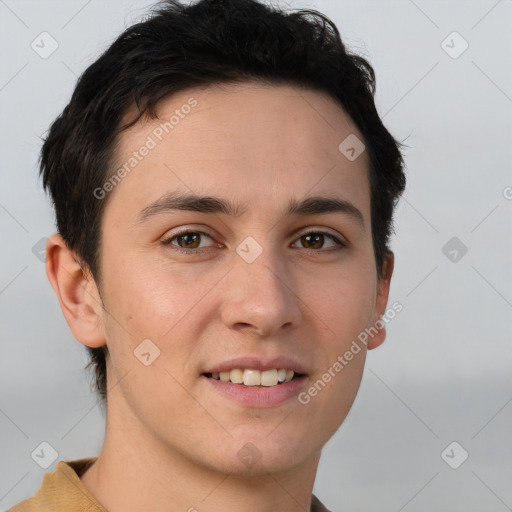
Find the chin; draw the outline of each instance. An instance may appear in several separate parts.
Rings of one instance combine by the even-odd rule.
[[[300,465],[314,453],[320,453],[320,447],[317,451],[314,446],[310,446],[311,438],[306,432],[299,432],[296,425],[293,426],[294,432],[284,429],[280,432],[276,424],[274,425],[267,425],[258,432],[243,432],[237,433],[231,432],[234,436],[225,441],[227,445],[218,444],[216,461],[221,471],[243,476],[261,476],[271,473],[287,472]]]
[[[251,459],[246,453],[241,461],[236,452],[232,456],[221,461],[217,460],[215,469],[221,473],[232,476],[247,477],[264,477],[270,473],[273,474],[286,473],[293,470],[303,462],[298,456],[298,449],[295,454],[269,453],[258,455]]]

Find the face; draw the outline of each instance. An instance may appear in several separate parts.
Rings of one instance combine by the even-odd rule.
[[[350,134],[362,137],[344,111],[325,94],[288,87],[246,83],[187,90],[162,102],[157,120],[141,122],[121,135],[116,155],[120,180],[113,182],[102,220],[101,295],[105,309],[101,323],[108,349],[109,422],[121,418],[148,446],[201,465],[223,471],[248,474],[284,471],[318,456],[321,448],[344,421],[359,387],[366,351],[364,346],[338,371],[334,368],[362,331],[373,325],[384,311],[388,283],[377,280],[371,232],[368,163],[364,152],[351,162],[337,147]],[[316,393],[307,391],[320,380]]]

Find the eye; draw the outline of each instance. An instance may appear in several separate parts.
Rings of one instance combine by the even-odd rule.
[[[310,231],[301,235],[298,240],[303,244],[304,248],[309,249],[319,249],[324,248],[324,243],[326,238],[330,240],[335,246],[342,247],[346,247],[346,244],[338,238],[330,233],[321,231]]]
[[[205,237],[211,240],[213,239],[207,234],[201,231],[186,230],[162,241],[164,245],[168,246],[172,245],[174,250],[188,254],[200,252],[196,249],[200,249],[205,248],[200,246],[200,242],[203,237]],[[177,241],[177,245],[172,242],[175,240]]]

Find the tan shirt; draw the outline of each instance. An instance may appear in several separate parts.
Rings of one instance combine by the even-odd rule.
[[[53,473],[44,474],[41,486],[33,497],[22,501],[7,512],[107,512],[105,508],[92,496],[78,477],[97,459],[89,458],[70,461],[59,461]],[[310,512],[329,512],[313,494]]]

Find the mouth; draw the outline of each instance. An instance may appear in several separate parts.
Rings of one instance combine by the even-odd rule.
[[[307,375],[284,369],[269,369],[262,371],[255,369],[245,369],[235,368],[229,371],[215,372],[207,372],[200,375],[207,385],[207,389],[216,396],[220,396],[246,407],[259,409],[277,407],[297,397],[300,392],[304,390],[309,380]]]
[[[207,393],[212,393],[212,398],[222,397],[232,403],[235,402],[244,407],[255,408],[270,408],[279,406],[294,399],[307,386],[309,379],[306,367],[296,360],[286,356],[269,357],[254,355],[248,355],[243,357],[234,358],[208,367],[200,375],[206,386]]]
[[[274,368],[261,371],[257,369],[245,368],[234,368],[230,370],[217,372],[208,372],[201,374],[210,379],[250,387],[269,388],[282,385],[289,382],[299,379],[305,375],[292,370],[284,368]]]

